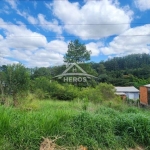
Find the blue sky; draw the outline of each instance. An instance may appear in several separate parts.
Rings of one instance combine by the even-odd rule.
[[[115,56],[118,57],[136,53],[150,53],[150,0],[78,0],[5,0],[1,0],[0,3],[0,65],[16,63],[20,62],[27,67],[45,67],[63,64],[63,57],[67,50],[68,43],[72,40],[78,39],[86,45],[87,49],[92,51],[91,61],[96,62],[104,61]]]

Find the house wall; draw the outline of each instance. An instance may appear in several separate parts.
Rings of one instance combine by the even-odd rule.
[[[136,100],[140,98],[139,95],[139,93],[134,93],[134,99]]]
[[[140,86],[140,103],[145,104],[147,105],[148,103],[148,96],[147,87],[142,86],[141,88]]]
[[[130,99],[136,100],[139,99],[139,92],[124,92],[123,93],[125,93],[126,97]],[[122,93],[123,92],[119,92],[117,90],[117,93]],[[124,99],[124,98],[123,97],[123,99]]]
[[[139,93],[137,92],[127,92],[126,94],[129,99],[131,99],[135,100],[139,99]]]

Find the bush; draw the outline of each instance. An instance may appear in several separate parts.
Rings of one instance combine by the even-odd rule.
[[[102,98],[98,90],[97,90],[93,88],[89,87],[90,88],[85,88],[80,91],[79,96],[80,99],[87,99],[92,102],[97,103],[98,103],[102,102]]]
[[[45,77],[38,77],[40,78],[35,78],[34,81],[32,81],[31,85],[33,86],[30,86],[30,87],[33,92],[37,90],[38,89],[40,89],[45,92],[49,90],[50,80]]]
[[[92,87],[84,88],[82,89],[79,95],[79,98],[84,99],[82,98],[87,98],[88,100],[93,102],[96,103],[101,103],[103,101],[111,100],[117,97],[115,95],[115,90],[113,86],[110,84],[105,83],[101,83],[97,86],[95,87],[97,88],[90,88]]]
[[[57,99],[60,100],[72,100],[78,96],[78,90],[79,92],[78,88],[73,85],[66,84],[62,85],[56,82],[54,82],[50,83],[50,85],[49,92],[52,97]]]
[[[100,94],[101,95],[103,100],[111,100],[115,98],[116,97],[115,94],[115,89],[113,85],[111,84],[104,83],[100,83],[96,88],[96,89]]]
[[[36,98],[41,100],[44,99],[50,99],[50,94],[48,92],[44,91],[41,89],[36,89],[34,93]]]

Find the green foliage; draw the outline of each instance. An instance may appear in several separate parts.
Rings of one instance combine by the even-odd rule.
[[[34,93],[36,98],[41,100],[46,99],[50,99],[50,94],[48,92],[44,91],[41,89],[36,89]]]
[[[6,71],[4,72],[5,74],[5,81],[4,81],[8,87],[10,91],[12,91],[14,93],[21,92],[19,91],[24,91],[29,89],[29,75],[25,67],[21,64],[15,64],[11,65],[8,65]]]
[[[21,64],[14,64],[12,65],[8,65],[4,72],[4,82],[7,88],[7,91],[5,91],[5,94],[8,93],[13,95],[14,104],[16,107],[17,103],[17,95],[20,93],[25,92],[29,90],[29,84],[30,80],[29,73],[28,73],[26,68]]]
[[[150,121],[149,117],[146,116],[142,114],[135,112],[137,113],[132,113],[120,115],[117,119],[116,117],[115,123],[116,135],[121,137],[124,141],[124,135],[127,135],[132,138],[133,141],[138,143],[141,144],[146,145],[150,145]]]
[[[110,59],[104,62],[96,63],[92,63],[92,68],[96,70],[96,71],[99,75],[99,82],[105,82],[113,84],[115,86],[133,86],[133,85],[138,88],[142,85],[149,84],[150,80],[150,65],[149,67],[150,59],[150,55],[148,54],[134,54],[126,56],[122,57],[116,57],[112,59]]]
[[[91,102],[97,103],[101,103],[102,101],[102,97],[98,90],[97,90],[94,88],[85,88],[81,90],[79,94],[79,97],[81,100],[84,99],[82,100],[87,99]]]
[[[64,62],[71,63],[75,63],[84,62],[90,60],[90,57],[91,51],[86,50],[86,46],[85,45],[80,43],[79,40],[73,40],[75,41],[71,41],[68,46],[68,50],[64,57]]]
[[[80,93],[79,96],[79,98],[84,99],[82,98],[86,98],[90,101],[96,103],[101,103],[103,101],[108,101],[113,99],[116,98],[115,94],[115,90],[113,86],[110,84],[104,83],[100,83],[100,84],[95,87],[97,88],[83,88]]]
[[[3,145],[2,150],[6,149],[15,150],[30,149],[35,150],[39,149],[40,144],[42,141],[42,137],[50,137],[57,136],[62,138],[58,139],[57,144],[72,148],[73,147],[81,145],[87,146],[89,150],[102,149],[109,149],[113,150],[120,149],[128,149],[137,145],[137,144],[145,146],[145,150],[150,144],[150,120],[149,118],[150,112],[146,110],[144,111],[137,108],[132,107],[126,108],[120,111],[120,108],[110,108],[100,105],[95,105],[88,103],[88,107],[92,107],[93,111],[86,109],[86,111],[82,111],[81,103],[73,101],[74,102],[48,101],[32,101],[31,104],[24,104],[29,108],[34,106],[36,104],[38,109],[32,109],[27,111],[23,108],[18,109],[1,106],[0,107],[0,144]]]
[[[0,114],[1,112],[0,121],[0,138],[1,140],[1,136],[6,138],[8,143],[11,143],[10,148],[7,149],[13,150],[17,149],[18,150],[28,149],[35,150],[39,149],[40,144],[43,136],[44,137],[58,135],[61,131],[62,127],[62,123],[69,119],[72,113],[73,113],[69,107],[64,106],[64,102],[62,107],[61,108],[61,104],[57,105],[57,103],[53,102],[50,106],[49,103],[47,108],[47,104],[42,111],[24,111],[24,108],[21,112],[19,109],[5,108],[0,106]],[[3,142],[3,146],[7,144]],[[62,109],[56,109],[58,107]],[[35,102],[38,103],[38,102],[39,101]]]
[[[50,81],[48,78],[44,77],[38,77],[40,78],[35,78],[31,83],[31,88],[33,92],[39,100],[40,99],[47,99],[51,97],[55,99],[62,100],[72,100],[78,96],[78,88],[73,85],[65,84],[59,84],[58,82],[54,81]]]
[[[47,92],[49,90],[50,80],[48,78],[44,77],[38,77],[40,78],[36,78],[31,82],[31,86],[33,87],[31,87],[34,92],[36,89],[40,89],[44,92]]]
[[[40,68],[35,68],[32,74],[31,73],[31,77],[32,79],[41,77],[45,77],[49,79],[51,78],[51,75],[50,68],[42,67]]]
[[[67,127],[65,130],[66,136],[65,140],[69,141],[70,139],[74,145],[83,145],[87,146],[89,150],[97,149],[101,147],[114,147],[112,146],[114,139],[114,137],[112,132],[113,126],[112,122],[107,117],[103,117],[99,115],[95,115],[84,112],[72,118],[70,122],[65,126]],[[77,138],[74,138],[75,137]]]
[[[51,82],[53,83],[50,83],[49,89],[50,95],[54,98],[61,100],[72,100],[78,96],[78,88],[73,85],[66,84],[62,85],[56,82]]]
[[[82,105],[82,109],[86,111],[88,109],[89,101],[87,98],[83,98],[82,100],[83,104]]]
[[[113,85],[111,84],[104,83],[100,83],[96,88],[97,92],[98,90],[101,95],[103,100],[111,100],[115,98],[115,89]]]

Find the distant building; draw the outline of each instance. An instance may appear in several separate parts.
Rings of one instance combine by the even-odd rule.
[[[116,94],[121,96],[123,100],[124,99],[126,98],[124,97],[135,100],[139,99],[139,90],[137,89],[133,86],[129,86],[127,87],[115,87],[116,91]]]
[[[144,105],[150,105],[150,84],[146,84],[148,85],[141,86],[140,89],[140,103]]]

